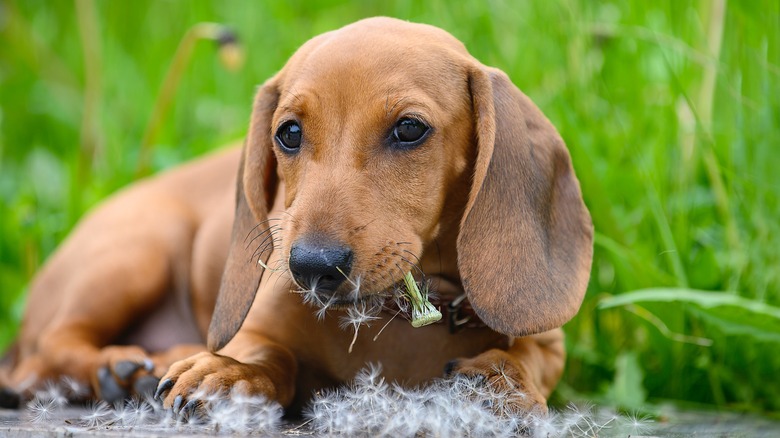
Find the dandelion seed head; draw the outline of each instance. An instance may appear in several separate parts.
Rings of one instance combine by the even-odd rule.
[[[112,417],[112,411],[108,404],[102,401],[89,403],[88,408],[89,412],[81,417],[82,422],[88,427],[93,428],[101,426],[109,422]]]
[[[368,326],[373,321],[380,319],[378,315],[382,308],[375,306],[370,306],[363,302],[348,307],[344,313],[339,319],[339,324],[342,329],[345,329],[351,326],[356,330],[361,326],[364,325]]]
[[[53,400],[49,398],[43,398],[35,396],[27,405],[27,410],[33,423],[42,423],[50,421],[58,409],[57,403]]]
[[[50,380],[45,383],[44,389],[36,392],[34,397],[53,402],[58,407],[62,407],[68,404],[68,400],[65,389],[55,382]]]
[[[146,401],[139,398],[133,398],[126,401],[125,408],[128,412],[132,423],[131,425],[145,425],[154,419],[154,417],[160,410],[155,410],[155,407]]]
[[[643,435],[647,434],[650,429],[650,425],[653,423],[652,419],[648,416],[635,411],[618,418],[616,429],[631,436]]]

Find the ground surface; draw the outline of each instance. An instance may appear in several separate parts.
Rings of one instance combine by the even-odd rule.
[[[96,427],[92,428],[76,426],[88,410],[81,408],[70,408],[59,411],[48,423],[35,423],[30,421],[28,413],[22,411],[0,410],[0,436],[12,438],[43,437],[71,437],[75,438],[101,436],[124,437],[214,436],[209,432],[198,434],[191,430],[176,430],[175,426],[167,430],[155,430],[139,428],[116,428]],[[775,437],[780,436],[780,422],[756,416],[731,413],[675,412],[667,415],[667,420],[654,423],[649,425],[642,435],[664,437]],[[284,436],[310,436],[304,427],[290,425],[278,435]],[[599,436],[612,436],[608,430],[602,430]]]

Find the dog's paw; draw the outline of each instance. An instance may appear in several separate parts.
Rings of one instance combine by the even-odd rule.
[[[155,365],[146,353],[138,347],[124,346],[109,346],[101,350],[97,368],[92,379],[92,386],[97,397],[110,403],[116,402],[134,396],[144,396],[153,394],[159,380],[154,374],[155,370]]]
[[[225,398],[231,395],[256,396],[262,396],[272,400],[276,400],[276,390],[272,381],[258,366],[243,363],[229,357],[206,352],[202,352],[184,360],[174,363],[160,381],[154,396],[157,400],[162,400],[164,408],[171,409],[175,414],[186,415],[192,414],[205,403],[211,400]]]
[[[16,409],[20,406],[21,398],[19,394],[15,391],[10,388],[0,387],[0,408],[7,409]]]
[[[523,363],[519,361],[503,350],[493,349],[469,359],[456,359],[449,362],[445,368],[445,377],[465,376],[475,385],[473,389],[477,392],[484,403],[489,403],[494,410],[513,414],[534,413],[547,414],[546,399],[535,385]]]

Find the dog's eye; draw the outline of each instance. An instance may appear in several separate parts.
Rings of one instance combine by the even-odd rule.
[[[294,121],[287,121],[278,130],[276,134],[276,138],[280,145],[286,150],[290,152],[295,152],[301,146],[302,138],[302,130],[299,124]]]
[[[416,146],[425,138],[430,128],[424,123],[419,120],[412,118],[403,118],[398,121],[393,129],[393,139],[403,146]]]

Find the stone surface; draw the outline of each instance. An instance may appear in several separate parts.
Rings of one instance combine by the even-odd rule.
[[[45,421],[33,422],[31,413],[27,411],[6,410],[0,409],[0,436],[9,438],[68,437],[76,438],[101,436],[118,437],[131,437],[214,436],[215,432],[206,430],[201,433],[193,429],[178,427],[174,424],[164,429],[144,427],[138,428],[113,426],[87,427],[83,426],[83,417],[90,412],[85,408],[65,408],[55,412]],[[662,420],[651,424],[642,432],[644,436],[673,437],[780,437],[780,421],[753,415],[733,413],[691,412],[670,412],[664,415]],[[285,436],[310,436],[304,426],[287,425],[280,435]],[[614,436],[609,433],[609,429],[602,429],[598,436]]]

